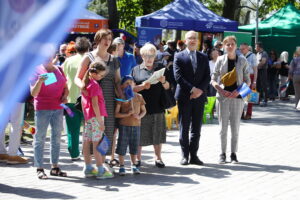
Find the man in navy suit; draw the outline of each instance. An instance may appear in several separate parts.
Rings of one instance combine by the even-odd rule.
[[[185,37],[187,48],[183,51],[176,54],[174,61],[174,74],[177,85],[175,97],[178,102],[180,129],[180,139],[179,139],[182,151],[182,159],[180,164],[185,165],[192,164],[203,165],[203,162],[198,158],[197,153],[199,146],[200,134],[202,123],[203,113],[206,96],[205,91],[210,81],[210,71],[208,57],[196,50],[198,46],[198,34],[194,31],[190,31],[186,33]],[[189,139],[189,134],[190,124],[191,126],[191,135]]]

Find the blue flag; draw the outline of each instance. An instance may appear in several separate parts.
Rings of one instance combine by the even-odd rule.
[[[76,1],[70,0],[0,0],[0,56],[1,54],[0,64],[0,134],[3,134],[3,129],[5,125],[5,119],[8,117],[16,102],[23,98],[29,86],[29,77],[34,71],[36,66],[42,63],[55,53],[54,51],[62,40],[69,30],[76,17],[76,14],[86,7],[87,0],[80,0]]]

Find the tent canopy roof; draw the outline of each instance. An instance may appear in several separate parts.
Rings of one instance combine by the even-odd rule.
[[[238,22],[227,19],[220,16],[216,14],[208,9],[202,4],[197,0],[175,0],[175,1],[167,5],[161,9],[154,12],[150,14],[144,16],[136,17],[136,27],[149,27],[170,29],[187,30],[192,30],[206,32],[214,32],[233,31],[237,31]]]
[[[291,35],[295,35],[300,34],[300,11],[291,4],[289,3],[284,7],[279,10],[273,15],[265,20],[260,22],[258,26],[259,26],[259,35]],[[254,33],[255,31],[256,26],[255,24],[251,24],[249,25],[241,26],[239,27],[239,31],[246,31]]]
[[[77,19],[87,19],[102,20],[106,20],[106,18],[95,13],[90,11],[87,9],[82,9],[82,11],[77,17]]]

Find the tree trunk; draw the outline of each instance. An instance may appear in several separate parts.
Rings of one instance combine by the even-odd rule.
[[[235,20],[239,18],[239,14],[237,12],[237,16],[236,13],[241,3],[241,0],[224,0],[223,14],[222,15],[223,17],[233,20]]]
[[[109,17],[109,28],[112,29],[118,29],[119,25],[119,19],[118,15],[117,8],[116,0],[107,0],[108,11]]]

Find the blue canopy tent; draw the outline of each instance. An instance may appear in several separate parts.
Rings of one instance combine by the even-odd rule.
[[[200,32],[215,32],[234,31],[238,31],[238,22],[227,19],[220,16],[211,11],[202,4],[197,0],[175,0],[175,1],[167,5],[161,9],[150,14],[143,16],[136,17],[136,27],[147,27],[167,29],[186,30],[194,30]]]

